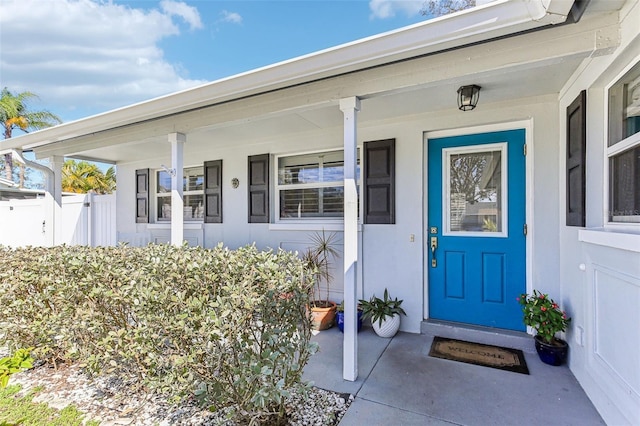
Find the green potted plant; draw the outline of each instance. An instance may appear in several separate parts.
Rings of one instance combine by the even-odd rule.
[[[407,314],[401,306],[403,300],[391,299],[386,287],[384,293],[382,300],[374,295],[368,301],[363,299],[359,301],[363,311],[363,318],[371,318],[371,322],[374,330],[378,336],[387,338],[392,337],[396,334],[400,326],[400,314],[405,315]]]
[[[309,308],[311,312],[312,328],[315,330],[324,330],[334,326],[337,304],[330,300],[330,288],[333,277],[331,273],[331,262],[340,255],[336,243],[337,237],[335,233],[325,233],[324,228],[321,232],[316,232],[311,237],[311,245],[303,255],[302,258],[308,271],[315,276],[315,284],[313,288],[313,296]],[[324,283],[324,292],[322,285]]]
[[[344,301],[337,305],[336,316],[336,322],[338,327],[341,332],[344,332]],[[363,311],[360,305],[357,308],[357,331],[361,331],[363,320]]]
[[[526,325],[534,328],[536,332],[535,339],[535,344],[537,352],[541,360],[546,363],[552,365],[560,365],[565,361],[568,351],[568,346],[567,342],[557,337],[557,333],[565,331],[571,319],[560,309],[558,304],[546,294],[533,290],[533,295],[522,294],[518,299],[523,311],[523,320]]]

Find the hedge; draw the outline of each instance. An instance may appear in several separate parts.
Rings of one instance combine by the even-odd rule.
[[[0,323],[5,331],[0,341],[10,349],[33,347],[33,356],[53,363],[73,361],[82,363],[94,374],[112,374],[135,379],[150,390],[165,393],[176,402],[187,396],[195,396],[213,408],[236,407],[236,415],[254,419],[270,415],[283,419],[284,399],[292,387],[302,387],[302,369],[315,348],[310,342],[310,324],[306,309],[314,274],[306,274],[301,260],[292,252],[258,251],[254,245],[232,250],[219,246],[213,249],[151,245],[142,248],[124,246],[96,248],[65,246],[49,248],[0,248]]]

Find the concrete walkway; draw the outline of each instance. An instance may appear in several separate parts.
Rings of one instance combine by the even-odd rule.
[[[463,329],[444,324],[425,324],[422,334],[400,333],[390,340],[377,337],[371,328],[365,327],[358,335],[358,381],[350,382],[342,379],[342,335],[336,327],[319,333],[312,339],[320,344],[320,351],[312,357],[305,369],[304,379],[313,381],[320,388],[356,395],[355,399],[342,420],[339,426],[364,425],[573,425],[604,425],[603,421],[570,371],[566,366],[554,367],[542,363],[535,352],[532,337],[521,333],[498,333],[485,329]],[[530,372],[527,375],[430,357],[428,355],[434,335],[522,349]]]

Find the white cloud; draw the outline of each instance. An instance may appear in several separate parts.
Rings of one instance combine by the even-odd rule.
[[[0,64],[1,86],[16,92],[28,90],[38,94],[44,103],[59,106],[65,110],[51,109],[55,113],[65,117],[65,111],[82,110],[99,112],[197,85],[205,82],[182,77],[179,66],[166,61],[157,43],[165,37],[178,35],[181,29],[171,20],[174,15],[181,16],[193,29],[201,21],[195,9],[167,9],[184,3],[163,1],[163,11],[137,9],[98,0],[1,0],[0,5]]]
[[[237,24],[241,24],[243,19],[241,15],[237,13],[224,10],[221,13],[222,17],[221,21],[225,22]]]
[[[394,17],[397,12],[403,13],[407,16],[411,17],[419,14],[421,9],[425,2],[425,0],[370,0],[369,5],[372,14],[372,18],[377,18],[382,19]]]
[[[186,22],[189,24],[191,29],[201,29],[203,26],[200,16],[196,8],[188,5],[183,2],[178,2],[170,0],[162,0],[160,4],[163,11],[169,15],[181,17]]]

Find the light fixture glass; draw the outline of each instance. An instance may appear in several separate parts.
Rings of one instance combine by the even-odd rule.
[[[474,109],[477,105],[479,98],[479,94],[481,87],[477,85],[468,85],[466,86],[462,86],[457,90],[458,98],[458,108],[463,111],[469,111]]]

